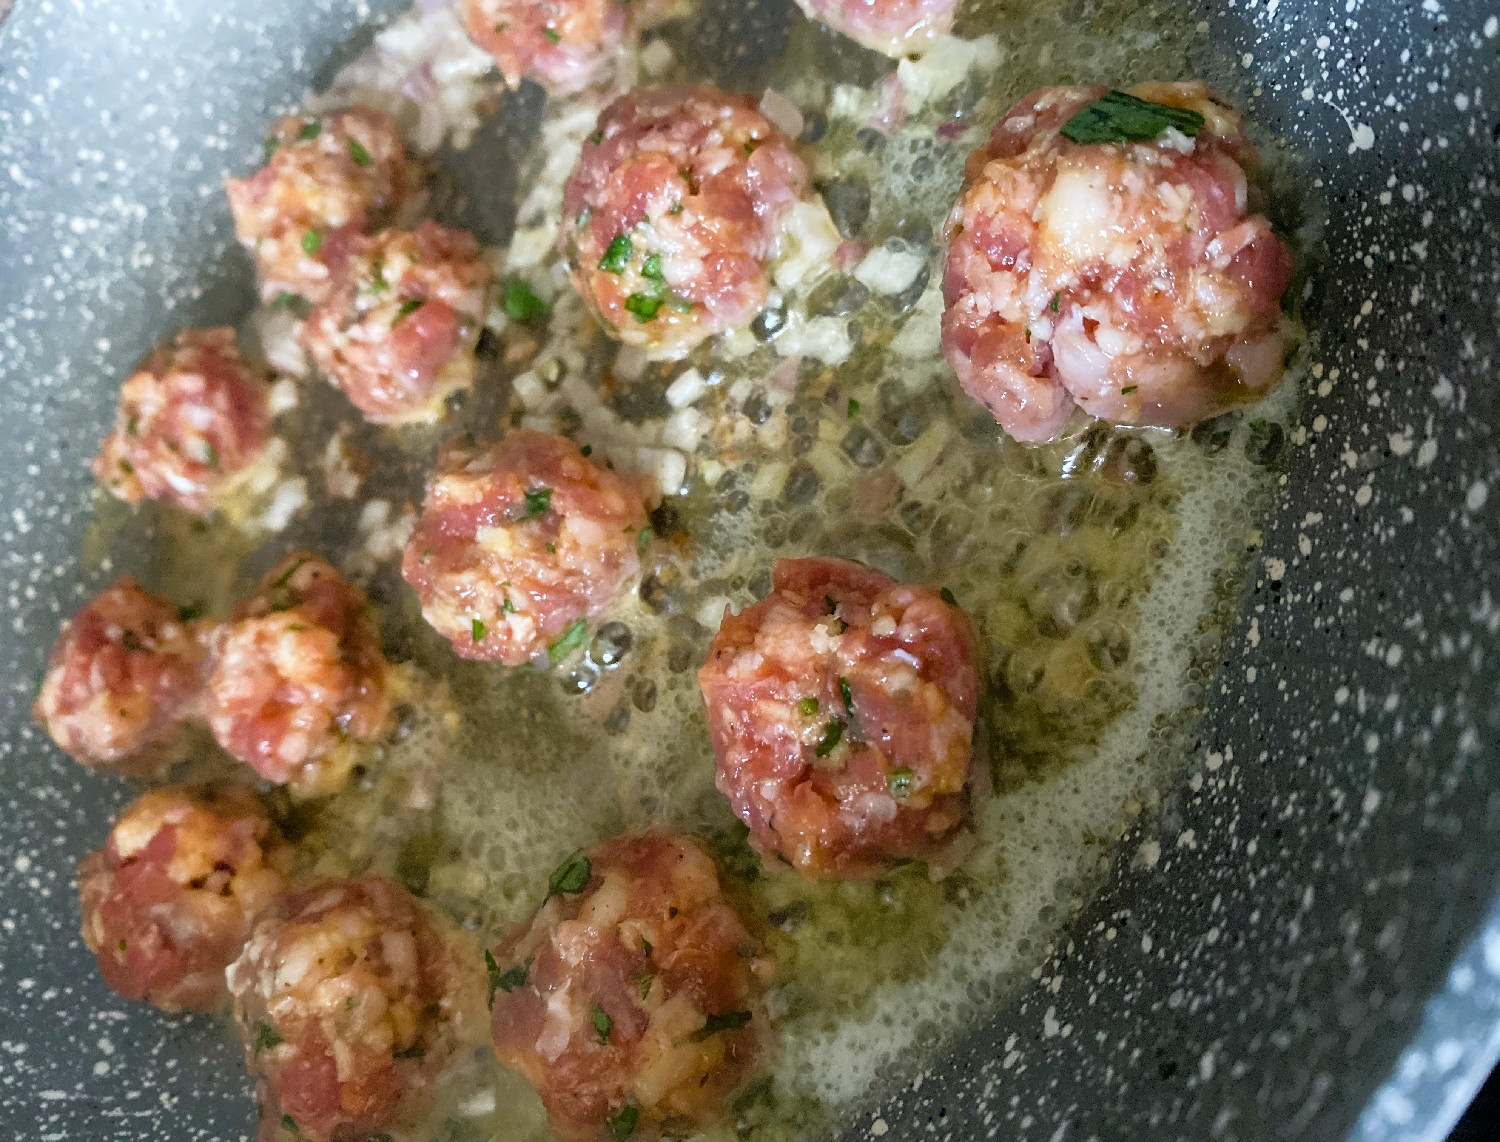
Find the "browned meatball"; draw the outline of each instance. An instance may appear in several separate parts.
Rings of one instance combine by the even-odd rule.
[[[737,615],[726,615],[699,678],[717,762],[716,783],[750,830],[750,841],[767,857],[779,856],[806,875],[853,878],[878,875],[898,859],[935,857],[965,823],[978,694],[974,632],[967,615],[932,588],[904,584],[858,564],[836,559],[779,560],[773,567],[771,595]]]
[[[313,311],[301,334],[316,363],[369,420],[385,424],[436,420],[448,395],[473,384],[475,365],[473,351],[484,321],[491,272],[471,234],[425,221],[413,231],[387,230],[372,238],[356,238],[326,300]]]
[[[271,781],[287,784],[299,795],[331,794],[343,785],[362,751],[388,731],[392,708],[390,672],[364,598],[329,563],[307,553],[293,553],[267,574],[258,593],[238,608],[229,622],[216,629],[212,642],[213,668],[207,686],[207,716],[214,737],[225,750]]]
[[[155,499],[195,514],[204,514],[224,503],[263,454],[270,439],[269,385],[240,356],[232,328],[188,329],[152,350],[122,387],[115,425],[93,463],[93,473],[102,486],[127,503]]]
[[[612,472],[592,463],[568,439],[517,429],[497,445],[481,446],[463,437],[445,445],[431,474],[422,515],[404,553],[403,574],[421,600],[424,618],[452,642],[455,653],[466,658],[496,660],[512,665],[546,658],[550,649],[580,641],[585,620],[607,609],[638,569],[637,541],[646,520],[641,498]]]
[[[691,838],[655,831],[603,841],[570,858],[553,875],[546,904],[496,949],[490,962],[493,1042],[501,1063],[523,1075],[540,1092],[553,1131],[565,1142],[582,1142],[695,1131],[722,1115],[728,1096],[748,1077],[765,1047],[768,1030],[759,1000],[774,974],[774,963],[725,899],[711,858]]]
[[[385,113],[367,108],[353,108],[320,117],[288,116],[276,121],[266,142],[267,164],[247,178],[227,180],[226,187],[237,235],[254,256],[262,277],[262,296],[271,301],[284,292],[300,295],[317,304],[328,292],[332,274],[343,263],[352,237],[391,222],[417,183],[395,120]]]
[[[410,1118],[421,1106],[432,1082],[471,1034],[473,1000],[481,973],[477,951],[401,886],[380,876],[346,881],[325,881],[279,896],[257,920],[245,948],[226,973],[238,1029],[268,1128],[314,1142],[352,1142]]]
[[[83,764],[135,777],[159,771],[177,759],[181,721],[195,711],[203,687],[205,650],[196,626],[181,619],[176,606],[145,591],[133,578],[125,575],[81,609],[62,628],[32,713],[61,747]]]
[[[170,1010],[213,1010],[228,1000],[224,970],[239,955],[253,919],[284,886],[291,853],[253,791],[240,785],[223,788],[172,786],[149,791],[128,807],[115,823],[104,847],[79,861],[78,880],[85,943],[97,958],[105,983],[122,995]]]

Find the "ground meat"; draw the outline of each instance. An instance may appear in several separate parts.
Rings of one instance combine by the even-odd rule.
[[[988,144],[970,157],[965,187],[949,218],[943,335],[945,351],[962,384],[1017,440],[1045,440],[1058,433],[1074,405],[1106,421],[1178,426],[1265,393],[1281,376],[1289,336],[1278,303],[1292,275],[1292,255],[1263,216],[1247,212],[1247,168],[1256,161],[1237,114],[1198,83],[1144,84],[1132,90],[1140,99],[1201,114],[1205,124],[1195,139],[1170,128],[1152,142],[1079,144],[1059,134],[1070,118],[1106,94],[1103,86],[1045,88],[1024,98],[998,124]]]
[[[85,943],[98,959],[105,982],[119,994],[169,1010],[213,1010],[228,1000],[224,970],[240,953],[253,919],[285,885],[291,853],[251,788],[169,786],[149,791],[128,807],[115,824],[104,847],[78,862],[78,880]]]
[[[609,1142],[631,1136],[654,1138],[664,1131],[692,1133],[723,1113],[726,1099],[746,1078],[763,1049],[767,1025],[758,1003],[775,967],[723,895],[712,860],[692,839],[658,831],[606,840],[571,858],[552,875],[551,894],[529,923],[520,926],[492,953],[492,1037],[500,1063],[524,1076],[540,1092],[553,1132],[564,1142]]]
[[[936,38],[951,31],[959,0],[798,0],[798,4],[809,18],[822,23],[870,49],[898,59],[925,51]]]
[[[442,414],[445,397],[473,384],[475,364],[473,351],[484,322],[491,272],[471,234],[424,221],[414,231],[386,230],[374,237],[356,237],[325,301],[314,310],[302,330],[302,340],[318,365],[369,420],[381,423],[431,421]]]
[[[391,717],[390,671],[362,594],[343,580],[331,565],[306,553],[293,553],[268,573],[256,595],[237,608],[230,621],[215,630],[212,645],[214,663],[207,690],[207,715],[214,737],[225,750],[270,781],[288,784],[301,795],[326,794],[341,788],[357,759],[388,730]]]
[[[453,440],[443,447],[429,479],[423,511],[406,549],[402,573],[418,594],[426,621],[451,641],[458,656],[516,665],[533,660],[544,664],[550,648],[577,642],[584,620],[604,612],[638,570],[637,544],[646,520],[640,496],[615,474],[591,462],[568,439],[518,429],[496,445],[477,445],[470,436]]]
[[[265,300],[276,300],[282,293],[299,294],[315,304],[323,299],[353,237],[390,223],[418,184],[394,118],[385,113],[363,107],[318,117],[288,116],[276,121],[266,142],[268,163],[250,177],[225,182],[237,235],[257,260]]]
[[[233,328],[184,330],[152,351],[122,387],[115,425],[93,463],[94,476],[107,490],[125,501],[157,500],[195,514],[205,514],[224,502],[264,453],[270,437],[269,385],[241,359]]]
[[[475,1022],[465,995],[476,991],[482,970],[477,953],[399,884],[379,876],[347,881],[324,881],[278,897],[256,922],[246,947],[227,972],[236,1023],[260,1097],[264,1138],[295,1137],[312,1142],[354,1142],[410,1116],[419,1109],[432,1082],[466,1040],[465,1022]]]
[[[559,245],[569,262],[575,287],[614,336],[663,356],[680,356],[711,335],[748,322],[761,309],[768,292],[767,265],[777,251],[784,215],[808,187],[808,171],[783,134],[755,109],[755,100],[707,86],[673,86],[632,91],[606,107],[566,186]]]
[[[180,722],[196,710],[204,682],[205,649],[198,627],[182,618],[174,604],[146,592],[133,578],[124,575],[75,614],[62,628],[32,712],[61,747],[82,764],[133,777],[159,772],[177,760],[184,742]]]
[[[726,614],[699,677],[717,762],[716,783],[750,830],[750,840],[763,855],[781,857],[807,876],[863,877],[879,874],[899,858],[935,858],[964,825],[977,703],[974,631],[966,615],[931,588],[906,585],[857,564],[831,558],[776,561],[771,595],[738,615]]]
[[[463,14],[466,27],[477,45],[493,57],[508,86],[517,87],[523,78],[531,78],[558,95],[575,92],[586,85],[609,54],[622,42],[631,21],[631,6],[620,0],[464,0]]]

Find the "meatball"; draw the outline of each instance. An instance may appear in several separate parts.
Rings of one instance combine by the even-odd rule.
[[[565,188],[559,244],[570,265],[574,286],[614,337],[663,357],[680,356],[713,334],[746,323],[760,310],[768,294],[767,266],[777,250],[783,217],[807,189],[808,172],[784,134],[755,109],[755,100],[707,86],[672,86],[629,92],[606,107]]]
[[[424,221],[413,231],[387,230],[374,237],[356,237],[328,295],[303,326],[302,341],[318,365],[369,420],[381,423],[431,421],[441,414],[446,396],[473,384],[475,365],[473,351],[484,322],[491,272],[471,234]]]
[[[466,1023],[476,1022],[466,997],[476,991],[481,968],[471,946],[466,956],[455,932],[400,885],[380,876],[344,881],[325,881],[279,896],[257,920],[242,953],[226,972],[236,1022],[268,1127],[313,1142],[351,1142],[412,1115],[434,1080],[466,1040]]]
[[[619,476],[591,462],[567,439],[522,429],[513,431],[499,445],[479,445],[467,436],[445,444],[430,477],[423,511],[405,551],[402,574],[417,592],[426,621],[451,641],[458,656],[517,665],[533,660],[539,663],[580,641],[586,619],[604,612],[638,570],[637,542],[646,522],[642,500]]]
[[[305,552],[289,556],[265,576],[258,593],[239,607],[230,620],[216,630],[212,641],[213,667],[207,686],[207,716],[214,738],[226,751],[268,780],[289,785],[294,793],[305,796],[337,792],[362,753],[388,730],[392,709],[390,671],[363,596],[328,563]]]
[[[184,741],[180,723],[197,709],[204,682],[205,648],[195,625],[182,619],[176,606],[145,591],[132,577],[122,576],[63,625],[32,713],[60,746],[82,764],[129,776],[143,776],[162,770],[177,759]]]
[[[114,426],[93,463],[93,473],[102,486],[127,503],[153,499],[201,516],[222,505],[264,454],[270,438],[269,388],[264,377],[250,368],[240,356],[233,328],[184,330],[152,351],[122,387]]]
[[[978,693],[973,627],[966,615],[931,588],[907,585],[859,565],[836,559],[779,560],[773,567],[771,595],[737,615],[725,615],[699,679],[717,763],[716,783],[750,831],[750,841],[765,857],[779,856],[805,875],[861,878],[879,874],[900,858],[935,858],[965,825]]]
[[[78,880],[85,943],[96,956],[106,983],[119,994],[169,1010],[215,1010],[228,999],[224,970],[239,955],[253,919],[284,887],[292,853],[252,790],[241,785],[222,788],[173,786],[151,790],[130,805],[115,823],[104,847],[78,862]]]
[[[951,31],[958,6],[958,0],[798,0],[798,5],[810,19],[820,22],[865,47],[897,59],[923,52],[939,37]]]
[[[1247,168],[1256,160],[1238,115],[1199,83],[1143,84],[1130,95],[1095,86],[1045,88],[1022,99],[999,123],[987,145],[970,157],[964,191],[949,217],[943,338],[946,355],[965,390],[988,407],[1003,428],[1018,440],[1047,440],[1060,430],[1074,405],[1109,422],[1172,426],[1188,424],[1265,393],[1282,375],[1289,334],[1277,304],[1292,275],[1292,255],[1262,215],[1247,213]]]
[[[528,76],[558,95],[576,92],[589,82],[605,59],[622,41],[631,22],[628,0],[464,0],[462,17],[474,42],[493,57],[506,83],[513,88]]]
[[[315,304],[324,298],[353,238],[392,221],[418,183],[394,119],[388,114],[367,108],[353,108],[321,117],[287,116],[276,121],[266,142],[267,164],[247,178],[227,180],[226,187],[237,235],[254,257],[261,275],[263,296],[270,301],[284,293],[299,294]]]
[[[552,876],[549,897],[530,922],[514,930],[490,958],[493,1042],[500,1063],[524,1076],[540,1093],[553,1131],[562,1142],[660,1136],[661,1131],[692,1133],[722,1113],[728,1096],[745,1080],[763,1050],[766,1029],[759,999],[774,973],[774,964],[724,897],[712,859],[692,839],[656,832],[607,840],[569,858]]]

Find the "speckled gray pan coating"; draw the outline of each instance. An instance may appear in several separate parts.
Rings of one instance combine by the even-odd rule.
[[[1214,58],[1238,62],[1234,73],[1212,74],[1301,151],[1329,206],[1328,260],[1310,304],[1322,330],[1311,395],[1289,448],[1285,498],[1268,529],[1235,648],[1215,684],[1192,771],[1198,775],[1148,828],[1126,840],[1108,883],[1024,995],[911,1088],[851,1126],[852,1136],[1079,1140],[1439,1138],[1500,1048],[1500,916],[1491,910],[1500,860],[1500,586],[1497,331],[1500,317],[1500,3],[1268,2],[1225,6],[1210,17]],[[248,268],[230,246],[220,175],[250,166],[264,122],[328,69],[357,28],[398,5],[299,0],[21,0],[0,35],[0,619],[4,626],[0,904],[0,1134],[10,1138],[170,1140],[242,1137],[252,1125],[237,1051],[206,1020],[163,1021],[107,994],[77,936],[71,865],[101,837],[124,791],[84,776],[29,725],[28,704],[59,620],[99,584],[82,579],[76,556],[91,508],[85,462],[107,421],[121,373],[164,329],[235,318],[250,298]],[[751,43],[778,49],[789,5],[771,3],[717,24],[703,55],[725,71]]]

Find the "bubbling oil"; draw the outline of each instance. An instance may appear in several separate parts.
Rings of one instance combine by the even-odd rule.
[[[769,1002],[780,1032],[778,1053],[712,1136],[770,1142],[828,1134],[860,1104],[894,1087],[1026,981],[1049,937],[1088,896],[1126,825],[1176,773],[1205,682],[1219,658],[1274,480],[1264,440],[1291,414],[1299,385],[1294,375],[1264,404],[1191,434],[1078,424],[1054,444],[1022,447],[958,391],[935,346],[912,351],[912,322],[935,322],[933,285],[901,304],[870,298],[849,315],[854,351],[835,368],[805,362],[777,394],[764,384],[783,364],[766,345],[732,355],[704,346],[690,362],[718,380],[704,408],[714,423],[684,493],[656,511],[639,589],[617,605],[586,651],[549,672],[459,661],[421,619],[412,596],[388,565],[368,579],[390,651],[435,683],[343,794],[315,806],[280,805],[305,872],[394,874],[488,945],[542,902],[549,872],[571,851],[610,835],[662,824],[700,836],[715,852],[727,881],[767,930],[780,964]],[[993,793],[977,810],[971,849],[945,878],[913,862],[869,883],[813,883],[762,865],[713,782],[713,759],[695,676],[723,608],[743,608],[767,590],[772,560],[814,553],[855,558],[902,578],[947,586],[982,628],[980,740]],[[1106,79],[1118,85],[1180,75],[1196,22],[1178,3],[1096,0],[1077,6],[987,1],[967,7],[958,32],[997,34],[1001,63],[884,137],[835,117],[813,152],[817,178],[860,182],[869,192],[868,242],[897,238],[929,253],[928,275],[940,274],[939,237],[968,153],[1015,97],[1040,84]],[[446,1074],[438,1109],[412,1137],[505,1142],[548,1138],[537,1097],[480,1049]],[[91,545],[145,544],[153,550],[158,580],[182,593],[190,583],[220,611],[250,574],[225,557],[205,580],[204,543],[227,555],[235,543],[144,515],[134,524],[107,514]],[[473,401],[438,430],[356,430],[375,471],[362,496],[415,497],[438,439],[465,426],[490,436],[509,367],[491,364]],[[853,76],[875,89],[889,68],[798,18],[772,84],[805,107],[827,105],[834,84]],[[356,505],[323,505],[272,547],[304,542],[332,557],[350,540]],[[311,465],[328,427],[349,416],[334,395],[308,389],[299,457]],[[602,369],[612,352],[592,327],[578,329],[583,357]],[[631,417],[629,385],[605,385],[619,415]],[[976,125],[959,143],[937,133],[942,122]],[[661,387],[672,370],[648,369],[640,385]],[[269,549],[250,558],[252,572],[276,557]]]

